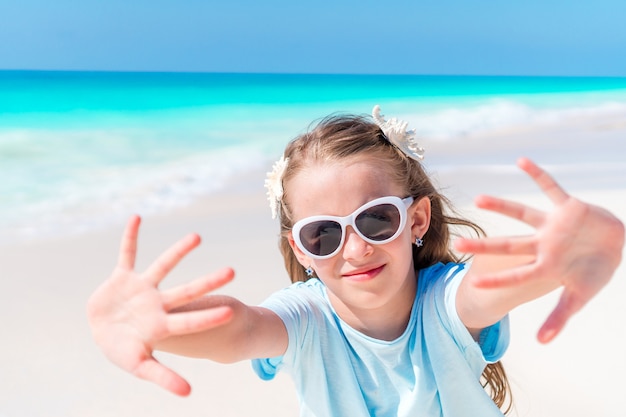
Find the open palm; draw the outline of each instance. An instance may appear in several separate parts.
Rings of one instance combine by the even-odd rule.
[[[476,204],[481,208],[497,212],[526,223],[536,229],[536,234],[520,237],[499,237],[479,239],[465,239],[457,242],[457,249],[467,253],[485,254],[533,255],[534,262],[495,273],[478,277],[474,280],[475,285],[486,288],[492,288],[517,285],[534,280],[558,280],[563,289],[559,302],[538,333],[538,339],[545,343],[551,341],[563,328],[571,316],[577,312],[608,283],[621,260],[624,243],[624,225],[613,215],[604,209],[581,201],[567,194],[552,177],[528,159],[520,159],[518,166],[529,174],[554,204],[554,209],[546,213],[515,202],[487,196],[478,197]]]
[[[154,347],[158,342],[173,336],[199,332],[221,325],[230,319],[232,312],[228,307],[220,307],[190,312],[174,312],[176,308],[184,305],[223,285],[232,279],[234,274],[231,269],[225,269],[214,274],[165,291],[159,290],[158,285],[178,262],[201,242],[197,235],[187,236],[172,246],[154,261],[146,271],[139,273],[134,270],[137,247],[137,238],[140,220],[137,215],[129,220],[122,240],[118,263],[110,277],[93,293],[88,302],[88,317],[95,340],[109,359],[121,368],[141,378],[149,380],[178,395],[188,395],[191,388],[182,377],[153,358]]]

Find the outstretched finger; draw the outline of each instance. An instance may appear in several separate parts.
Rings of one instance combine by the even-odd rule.
[[[165,310],[168,311],[187,304],[212,291],[221,287],[231,281],[234,276],[234,271],[230,268],[224,268],[224,269],[205,277],[195,280],[190,283],[173,288],[162,292],[162,299]]]
[[[187,396],[191,391],[191,387],[188,382],[172,370],[159,363],[156,359],[150,358],[141,362],[133,372],[134,375],[142,379],[150,381],[175,394],[182,396]]]
[[[536,253],[536,239],[530,236],[526,237],[501,237],[470,239],[457,239],[455,242],[455,248],[459,251],[464,253],[502,255],[530,255]]]
[[[199,310],[187,312],[173,313],[168,315],[167,320],[167,329],[170,334],[179,336],[196,333],[220,326],[230,321],[233,315],[233,309],[227,306],[221,306],[203,310]]]
[[[123,234],[118,259],[118,266],[125,269],[133,269],[135,264],[137,245],[137,241],[138,231],[141,219],[138,215],[133,215],[128,221]]]
[[[517,163],[519,167],[527,173],[550,199],[550,200],[556,204],[560,204],[569,198],[569,194],[563,190],[563,188],[544,170],[527,158],[520,158]]]
[[[499,288],[520,285],[529,281],[535,276],[536,266],[535,264],[525,264],[517,267],[494,273],[474,276],[472,279],[475,286],[482,288]]]
[[[154,285],[158,285],[169,272],[192,250],[200,244],[200,237],[196,234],[192,234],[183,238],[173,245],[157,258],[148,268],[144,274]]]
[[[475,203],[477,207],[487,210],[499,213],[506,216],[523,222],[533,227],[538,228],[543,222],[545,218],[545,213],[539,210],[530,207],[523,204],[495,197],[484,195],[476,197]]]

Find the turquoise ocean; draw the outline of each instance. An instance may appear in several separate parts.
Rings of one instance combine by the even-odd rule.
[[[0,244],[91,230],[119,222],[135,211],[145,215],[166,212],[223,189],[247,174],[266,169],[279,157],[285,144],[316,120],[335,112],[369,114],[374,104],[380,104],[384,115],[409,119],[425,148],[450,149],[450,157],[429,162],[443,170],[455,164],[471,164],[487,171],[511,160],[483,159],[473,144],[480,138],[512,138],[516,132],[547,132],[583,126],[600,130],[623,129],[626,124],[626,78],[432,76],[169,73],[0,71]],[[599,150],[591,144],[561,143],[555,149],[568,149],[566,161],[558,159],[562,152],[553,152],[555,164],[571,166],[584,161],[588,169],[606,170],[606,177],[626,176],[626,138],[613,144],[616,148]],[[496,148],[506,149],[509,144],[500,142]],[[474,150],[470,158],[463,149]]]

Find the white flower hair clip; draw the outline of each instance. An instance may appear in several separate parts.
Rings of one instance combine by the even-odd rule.
[[[414,129],[408,130],[408,122],[392,118],[386,121],[381,113],[380,105],[375,105],[372,111],[372,116],[375,122],[381,129],[389,141],[393,144],[408,156],[415,160],[420,161],[424,159],[425,150],[419,146],[415,137],[417,132]]]
[[[282,178],[288,163],[288,158],[281,157],[277,162],[275,162],[271,171],[267,173],[265,181],[265,186],[267,189],[267,194],[272,214],[274,220],[277,216],[279,207],[281,203],[284,192],[282,182]]]

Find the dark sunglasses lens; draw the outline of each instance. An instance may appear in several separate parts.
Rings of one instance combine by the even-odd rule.
[[[383,241],[392,237],[398,230],[400,223],[400,213],[397,207],[391,204],[382,204],[367,209],[359,214],[355,221],[356,226],[361,233],[368,238],[374,241]]]
[[[339,223],[332,221],[318,221],[305,225],[300,231],[300,240],[304,247],[312,254],[320,256],[325,256],[335,251],[341,243],[342,229]]]

